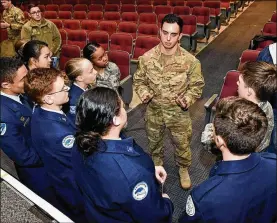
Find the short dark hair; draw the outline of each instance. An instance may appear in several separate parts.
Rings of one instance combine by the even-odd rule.
[[[77,128],[76,138],[76,142],[80,151],[87,156],[91,155],[93,152],[97,151],[98,144],[101,139],[101,137],[107,134],[113,122],[113,118],[119,114],[121,106],[121,102],[120,98],[115,90],[109,88],[101,87],[95,87],[95,88],[85,91],[81,96],[77,105],[76,110],[76,119],[75,123]]]
[[[237,97],[228,97],[220,100],[216,107],[216,111],[214,120],[215,134],[221,136],[224,140],[229,150],[233,154],[238,155],[242,155],[251,153],[255,151],[262,141],[265,136],[267,130],[268,122],[266,115],[260,107],[256,104],[243,98]]]
[[[84,47],[83,52],[83,57],[89,60],[90,62],[92,58],[94,53],[101,45],[99,43],[95,42],[91,42],[89,43]]]
[[[37,4],[32,4],[34,3],[28,5],[28,12],[30,12],[31,8],[35,7],[39,7],[39,5]]]
[[[3,82],[13,83],[13,80],[17,73],[18,69],[24,65],[23,61],[19,58],[1,57],[0,58],[0,86],[1,86]]]
[[[165,22],[173,24],[173,23],[177,23],[180,29],[180,33],[182,32],[183,26],[183,22],[182,18],[181,18],[175,14],[168,14],[162,19],[161,23],[161,27],[162,29],[163,25]]]
[[[40,55],[41,52],[40,52],[43,47],[48,47],[48,44],[42,41],[38,40],[30,40],[24,45],[23,50],[23,59],[25,63],[26,67],[27,66],[30,59],[33,58],[38,59]]]
[[[257,98],[261,101],[266,101],[270,100],[271,96],[277,91],[277,73],[276,66],[273,65],[262,61],[249,61],[245,63],[244,63],[242,67],[240,72],[242,75],[243,81],[245,82],[246,86],[252,88],[255,92]]]

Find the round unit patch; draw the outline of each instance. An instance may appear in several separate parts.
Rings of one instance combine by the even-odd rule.
[[[194,216],[195,214],[195,208],[191,195],[189,195],[186,203],[186,213],[190,216]]]
[[[141,182],[139,183],[135,186],[133,190],[132,195],[134,199],[139,201],[144,199],[147,196],[148,192],[148,186],[145,182]]]
[[[6,123],[1,123],[0,126],[0,135],[4,135],[6,131],[7,127]]]
[[[66,148],[72,148],[74,143],[75,139],[73,135],[69,135],[65,137],[64,138],[62,142],[63,146]]]

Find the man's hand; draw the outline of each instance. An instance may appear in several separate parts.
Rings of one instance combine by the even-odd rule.
[[[164,183],[167,177],[167,174],[165,170],[162,166],[155,166],[155,175],[157,180],[162,184]]]
[[[5,29],[3,28],[9,28],[10,26],[10,24],[4,21],[2,21],[1,24],[1,28]]]
[[[151,98],[152,97],[148,94],[145,94],[141,99],[142,102],[144,103],[148,103]]]
[[[185,93],[180,93],[182,94],[178,94],[175,100],[178,105],[183,109],[187,109],[188,106],[185,98]]]

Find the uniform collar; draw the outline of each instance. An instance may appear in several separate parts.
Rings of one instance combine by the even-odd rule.
[[[74,87],[79,89],[83,91],[86,91],[86,89],[84,89],[78,85],[78,84],[74,82],[71,87],[72,89]]]
[[[216,173],[216,175],[235,174],[238,173],[246,172],[254,168],[258,165],[261,159],[261,157],[259,153],[252,153],[250,156],[245,159],[241,160],[231,161],[221,161],[217,168]]]
[[[13,100],[21,104],[22,104],[20,100],[19,95],[10,95],[5,93],[1,91],[0,94]]]
[[[0,98],[1,104],[1,106],[5,105],[6,106],[13,110],[15,112],[21,111],[20,112],[20,114],[24,116],[30,116],[32,113],[32,111],[24,105],[20,103],[15,100],[14,100],[9,97],[3,96],[5,95],[1,94],[1,100]]]
[[[160,57],[162,53],[161,52],[162,43],[160,43],[156,46],[155,51],[155,55],[154,57],[158,60]],[[174,56],[180,56],[181,54],[181,49],[179,45],[177,45],[177,48],[175,54],[174,52]]]
[[[36,21],[32,19],[30,21],[30,26],[33,27],[41,27],[47,25],[47,22],[45,18],[42,18],[40,23],[39,23]]]
[[[130,138],[127,138],[119,140],[103,140],[103,141],[106,146],[106,149],[104,145],[103,145],[100,147],[104,146],[105,150],[105,152],[112,153],[116,153],[123,154],[131,156],[139,156],[140,154],[134,150],[134,143],[133,138],[129,137]]]

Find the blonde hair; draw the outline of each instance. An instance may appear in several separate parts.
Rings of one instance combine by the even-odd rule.
[[[85,61],[91,62],[85,58],[73,58],[66,62],[65,67],[65,71],[70,81],[73,82],[75,81],[77,77],[81,75],[83,71],[83,68],[82,63]]]

